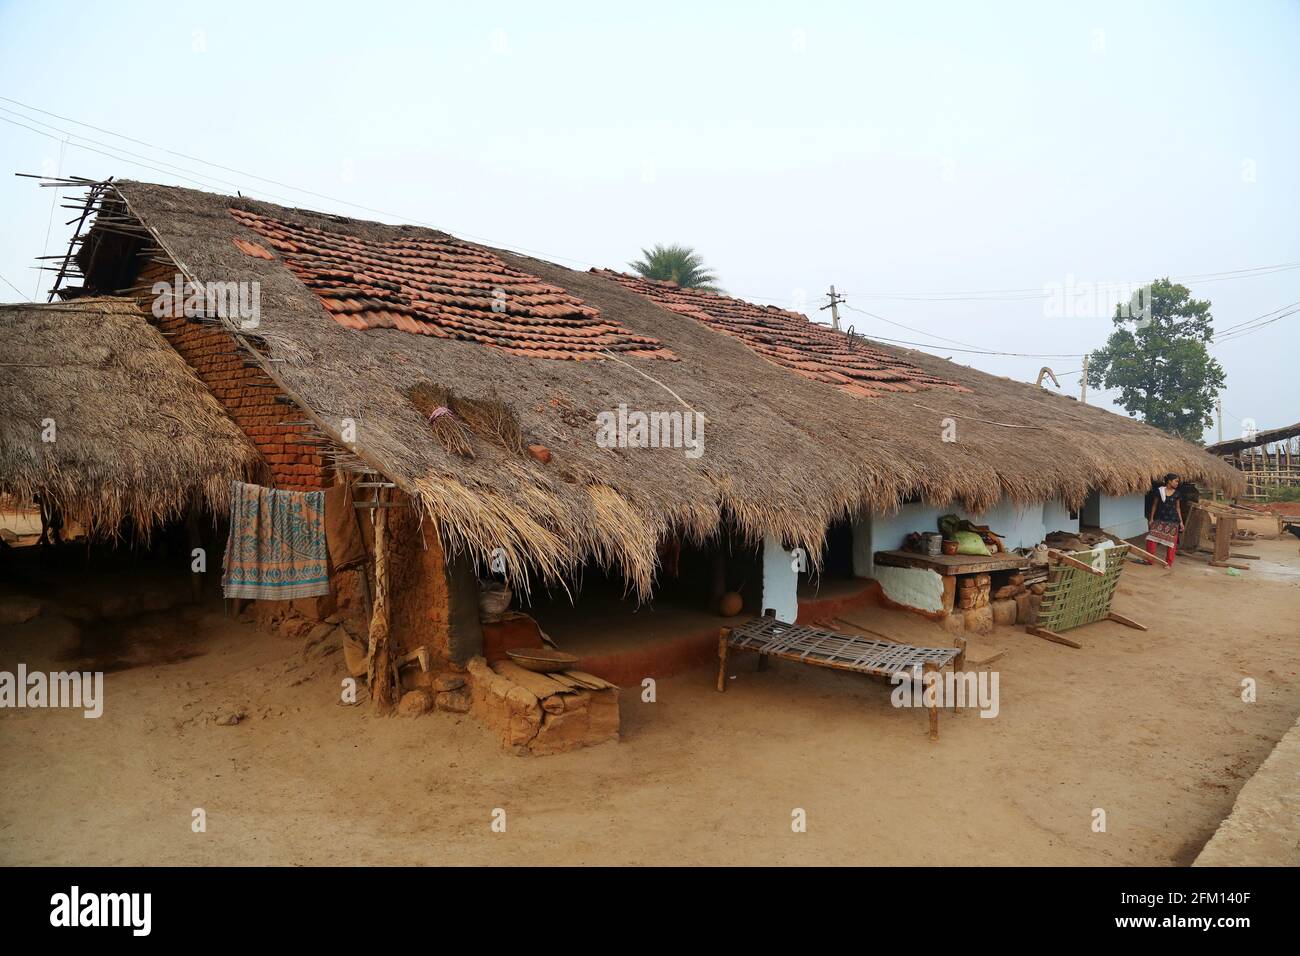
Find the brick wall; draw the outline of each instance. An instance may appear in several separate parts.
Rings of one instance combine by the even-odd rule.
[[[450,602],[445,554],[436,527],[428,520],[421,525],[418,515],[411,508],[390,508],[388,512],[390,626],[395,644],[400,651],[408,652],[423,644],[439,659],[449,659],[451,641]],[[364,512],[363,525],[369,533],[369,512]],[[399,493],[391,500],[407,502],[406,496]]]
[[[281,423],[302,420],[304,415],[296,406],[276,401],[281,392],[260,368],[244,366],[246,355],[229,332],[209,324],[169,316],[153,320],[243,431],[251,439],[270,468],[274,487],[285,490],[306,491],[327,487],[333,483],[332,470],[326,466],[314,447],[298,443],[310,430],[306,427]],[[155,282],[173,283],[177,270],[167,264],[149,263],[141,271],[136,284],[143,312],[152,317],[153,296],[150,290]]]

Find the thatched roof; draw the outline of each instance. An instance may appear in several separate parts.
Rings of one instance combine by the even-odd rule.
[[[127,518],[141,535],[163,520],[180,514],[191,500],[204,501],[213,508],[224,508],[231,480],[255,474],[260,462],[255,449],[180,357],[128,299],[84,298],[65,303],[0,305],[0,339],[4,344],[0,375],[0,489],[26,502],[38,493],[94,535],[116,535]],[[54,441],[42,440],[52,420]]]
[[[484,553],[502,547],[518,583],[525,567],[552,575],[592,555],[621,569],[643,594],[657,565],[656,546],[671,531],[700,539],[713,533],[725,512],[748,537],[775,534],[818,554],[827,524],[861,507],[888,512],[909,496],[982,510],[1006,496],[1023,503],[1059,497],[1077,505],[1092,486],[1116,494],[1147,489],[1151,477],[1172,469],[1214,484],[1240,480],[1236,473],[1196,448],[1113,414],[924,355],[874,343],[893,369],[915,368],[919,390],[877,395],[851,394],[773,364],[743,340],[652,301],[603,274],[575,272],[546,262],[466,243],[430,229],[377,224],[171,187],[120,181],[113,186],[123,214],[146,225],[155,243],[193,281],[259,281],[262,310],[257,349],[267,370],[337,443],[345,418],[357,421],[356,455],[407,490],[437,519],[448,544]],[[498,402],[510,411],[525,441],[546,445],[553,457],[544,465],[502,443],[471,435],[472,460],[450,451],[412,395],[431,386],[463,399]],[[695,460],[678,450],[602,448],[595,442],[595,415],[622,405],[645,411],[697,410],[706,417],[705,453]],[[606,348],[580,362],[553,343],[572,341],[579,313],[563,302],[556,317],[516,307],[495,282],[502,274],[525,289],[558,290],[593,311],[617,341],[654,342],[630,356]],[[131,249],[106,231],[102,242],[87,242],[83,264],[92,289],[122,288]],[[957,444],[941,441],[941,418],[960,416]],[[1006,429],[982,420],[1032,426]]]
[[[1199,447],[1137,421],[1024,382],[996,376],[925,353],[871,341],[844,349],[849,336],[815,325],[816,333],[799,333],[810,324],[803,314],[601,269],[598,273],[644,296],[738,338],[774,363],[860,395],[865,383],[847,378],[855,373],[845,356],[877,356],[877,364],[911,366],[902,381],[877,383],[875,393],[866,396],[875,425],[883,431],[898,422],[917,444],[932,445],[944,419],[955,419],[957,430],[952,452],[973,441],[979,454],[997,470],[997,482],[1008,497],[1019,502],[1058,498],[1072,506],[1080,503],[1090,487],[1115,496],[1149,489],[1150,480],[1170,471],[1237,494],[1244,489],[1239,475]],[[799,348],[772,354],[771,341],[795,342]],[[953,462],[963,470],[975,467],[972,461]],[[927,385],[933,390],[916,394]]]
[[[1264,445],[1268,445],[1278,442],[1283,442],[1300,435],[1300,422],[1290,425],[1264,431],[1257,431],[1248,435],[1244,435],[1240,438],[1221,442],[1207,446],[1206,451],[1215,455],[1228,455]]]

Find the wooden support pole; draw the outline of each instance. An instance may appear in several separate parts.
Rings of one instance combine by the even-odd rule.
[[[1149,565],[1154,565],[1157,559],[1142,549],[1130,543],[1126,543],[1125,547],[1128,549],[1130,557],[1136,558]]]
[[[1078,649],[1082,648],[1082,644],[1070,638],[1061,635],[1048,629],[1032,625],[1026,627],[1026,632],[1044,639],[1050,641],[1070,647]]]
[[[203,547],[201,530],[199,525],[197,500],[192,498],[186,512],[186,522],[187,538],[190,549],[189,559],[191,563],[190,584],[192,603],[199,604],[202,598],[205,575],[192,569],[192,564],[194,559],[193,551]]]
[[[1184,530],[1179,542],[1179,550],[1185,554],[1199,549],[1207,519],[1207,511],[1201,507],[1193,507],[1186,518]]]
[[[1243,552],[1230,551],[1228,557],[1241,560],[1260,560],[1262,556]],[[1199,554],[1211,554],[1215,553],[1211,549],[1201,548],[1197,550]]]
[[[367,664],[368,681],[374,707],[378,713],[389,713],[397,703],[397,680],[389,643],[389,631],[390,625],[388,599],[389,582],[387,552],[387,509],[379,508],[375,518],[375,546],[374,559],[376,584],[369,633]]]
[[[369,576],[371,563],[370,557],[367,551],[366,560],[357,568],[358,580],[365,604],[368,619],[373,617],[373,602]],[[365,530],[359,510],[352,508],[353,519],[362,550],[366,552]],[[339,485],[348,486],[348,475],[345,469],[335,465],[335,482]],[[347,498],[351,499],[352,492],[350,490]]]
[[[926,662],[923,666],[923,675],[922,682],[923,694],[929,692],[932,699],[928,707],[929,715],[929,739],[936,742],[939,736],[938,725],[938,689],[936,685],[940,679],[940,675],[938,665]]]
[[[1236,529],[1236,518],[1226,515],[1219,515],[1216,521],[1214,545],[1214,563],[1218,564],[1225,563],[1229,555],[1232,537]]]
[[[719,632],[719,644],[718,648],[719,666],[716,688],[718,692],[725,692],[727,677],[726,671],[729,647],[729,640],[730,628],[721,628]]]
[[[1110,620],[1122,624],[1128,627],[1143,631],[1147,631],[1148,627],[1115,612],[1111,611],[1106,617]]]
[[[1096,576],[1102,576],[1105,572],[1095,568],[1088,564],[1077,559],[1070,555],[1055,549],[1049,549],[1048,554],[1050,559],[1070,567],[1087,572]]]

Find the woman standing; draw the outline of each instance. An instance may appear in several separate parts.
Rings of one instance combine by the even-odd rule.
[[[1177,491],[1180,481],[1177,475],[1170,473],[1164,477],[1164,483],[1153,498],[1146,541],[1146,551],[1153,556],[1157,556],[1157,545],[1164,545],[1168,551],[1167,566],[1172,567],[1179,537],[1184,525],[1180,501]]]

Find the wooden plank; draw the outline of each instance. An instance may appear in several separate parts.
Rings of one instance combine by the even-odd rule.
[[[492,665],[493,670],[498,674],[525,688],[540,700],[555,694],[570,692],[570,688],[552,679],[548,675],[528,670],[509,660],[501,660]]]
[[[1195,551],[1200,548],[1202,539],[1207,521],[1205,510],[1194,506],[1186,519],[1184,531],[1179,543],[1179,550],[1185,553]]]
[[[719,666],[716,686],[717,692],[725,692],[727,676],[726,672],[729,649],[729,639],[730,629],[722,627],[719,632],[719,644],[718,648]]]
[[[1026,627],[1026,632],[1052,642],[1078,649],[1082,648],[1082,644],[1070,638],[1061,635],[1045,628],[1030,625]]]
[[[1226,515],[1221,515],[1216,522],[1214,545],[1214,562],[1226,562],[1229,554],[1232,537],[1235,531],[1236,518]]]
[[[1097,576],[1103,576],[1105,572],[1097,569],[1091,565],[1077,559],[1070,555],[1055,549],[1048,549],[1049,558],[1060,563],[1088,573]]]
[[[591,689],[617,689],[617,685],[589,673],[572,669],[566,671],[568,676],[591,687]]]
[[[1112,611],[1106,616],[1110,620],[1119,623],[1129,627],[1143,631],[1148,631],[1147,627],[1131,619]]]
[[[929,739],[936,742],[939,736],[938,727],[938,692],[935,688],[934,693],[935,701],[929,707]],[[939,678],[939,668],[933,664],[924,664],[923,669],[923,688],[928,688],[931,682],[937,682]]]
[[[574,689],[596,690],[603,689],[600,685],[591,682],[578,677],[573,676],[573,671],[565,672],[565,676],[569,685]],[[554,678],[555,674],[553,673],[546,676]]]
[[[1002,554],[989,556],[973,555],[928,555],[898,550],[875,552],[874,559],[876,563],[891,566],[934,571],[943,576],[984,573],[992,571],[1028,568],[1030,558],[1018,555]]]
[[[1131,557],[1135,557],[1149,565],[1153,565],[1157,563],[1157,559],[1142,549],[1130,543],[1125,543],[1128,549]]]

